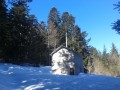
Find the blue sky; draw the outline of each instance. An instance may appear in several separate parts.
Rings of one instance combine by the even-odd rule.
[[[31,10],[30,11],[31,14],[35,14],[35,15],[39,21],[47,21],[48,15],[52,7],[56,7],[60,14],[61,14],[66,11],[73,15],[74,16],[76,20],[76,24],[80,26],[82,30],[83,31],[87,31],[88,35],[87,39],[88,38],[91,38],[91,42],[90,40],[89,45],[91,45],[95,47],[99,50],[102,51],[104,46],[105,45],[108,51],[110,50],[112,42],[116,45],[119,50],[120,50],[120,35],[118,35],[115,31],[111,29],[113,27],[111,26],[113,22],[120,18],[118,13],[117,10],[113,10],[114,6],[112,5],[116,3],[120,0],[33,0],[33,2],[29,4]]]

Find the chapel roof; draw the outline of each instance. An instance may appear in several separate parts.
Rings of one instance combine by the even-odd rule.
[[[50,54],[51,56],[62,48],[64,48],[69,49],[63,45],[62,45],[57,48]]]

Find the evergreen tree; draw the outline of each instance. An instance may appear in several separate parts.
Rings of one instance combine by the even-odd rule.
[[[78,45],[79,45],[78,51],[77,52],[81,54],[83,57],[84,62],[84,66],[87,67],[88,63],[91,58],[90,53],[90,46],[88,44],[90,40],[91,39],[86,39],[86,38],[88,34],[87,35],[86,31],[82,31],[84,32],[81,32],[79,39]]]
[[[108,60],[109,56],[109,52],[108,54],[105,46],[104,46],[102,54],[102,61],[104,65],[104,66],[108,68],[109,64],[109,58]]]
[[[32,62],[30,63],[35,63],[37,66],[38,64],[45,65],[49,65],[48,58],[48,54],[49,56],[46,42],[46,36],[45,38],[46,32],[46,30],[44,29],[46,29],[44,25],[42,24],[45,22],[41,22],[40,25],[37,21],[37,23],[33,25],[35,26],[33,29],[31,33],[31,38],[30,42],[31,40],[30,46],[28,51],[29,55],[30,56],[28,56],[30,61]]]
[[[58,35],[59,31],[59,26],[60,20],[59,13],[55,7],[53,7],[50,11],[49,15],[48,16],[48,22],[47,20],[48,24],[48,47],[52,49],[54,49],[58,46],[59,42],[59,36],[58,38],[59,34]]]
[[[61,20],[62,22],[61,23],[62,35],[64,36],[61,36],[62,38],[61,42],[62,40],[65,44],[65,37],[67,36],[66,40],[67,39],[68,48],[69,48],[75,51],[83,56],[84,63],[85,67],[87,67],[88,61],[89,60],[91,59],[90,56],[88,43],[90,40],[89,38],[87,41],[86,36],[87,38],[87,33],[85,32],[81,32],[81,29],[78,27],[80,26],[74,25],[75,21],[75,18],[67,12],[64,12],[62,16],[62,20]]]
[[[40,53],[42,53],[43,59],[42,60],[47,63],[44,65],[51,65],[51,61],[50,57],[49,53],[50,55],[50,51],[47,45],[48,43],[48,34],[47,30],[48,32],[47,27],[44,21],[43,20],[40,24],[39,29],[41,33],[41,35],[42,35],[44,39],[43,38],[44,42],[43,45],[44,43],[44,48],[41,48],[44,50]],[[43,53],[43,51],[44,51],[44,52]]]
[[[7,44],[9,37],[8,24],[8,13],[7,6],[5,0],[0,0],[0,58],[6,57],[5,56],[5,54],[7,51],[6,52]]]
[[[89,38],[87,41],[86,36],[87,38],[87,34],[84,30],[83,33],[78,25],[75,25],[71,33],[71,36],[72,38],[70,42],[71,43],[70,48],[83,56],[84,63],[85,67],[87,67],[88,61],[89,60],[91,59],[90,54],[90,49],[88,45],[88,43],[90,40]]]
[[[120,19],[117,20],[117,21],[113,23],[113,25],[112,29],[114,29],[119,35],[120,33]],[[116,10],[117,8],[119,13],[120,13],[120,2],[116,3],[118,4],[114,4]]]
[[[119,56],[118,51],[115,45],[113,44],[115,43],[112,43],[112,47],[110,52],[109,61],[110,64],[112,65],[116,64],[114,65],[118,64],[119,60]]]
[[[75,19],[74,17],[67,12],[64,12],[61,17],[61,25],[62,33],[64,34],[60,34],[63,36],[61,36],[62,38],[61,39],[62,43],[66,43],[66,48],[68,45],[69,47],[71,43],[70,42],[72,38],[72,31],[74,27]]]
[[[11,41],[11,45],[9,46],[10,48],[8,50],[9,58],[11,58],[15,60],[15,62],[22,62],[19,60],[23,60],[27,58],[27,52],[28,48],[27,48],[29,44],[28,41],[29,43],[29,36],[28,38],[30,31],[30,26],[32,23],[30,19],[29,18],[29,10],[27,4],[27,2],[23,1],[18,1],[18,2],[11,4],[13,5],[10,11],[10,16],[9,14],[10,19],[9,22],[10,20],[11,38],[12,38]],[[11,51],[11,55],[10,53]]]
[[[43,31],[42,30],[43,27],[41,26],[40,25],[37,20],[35,16],[34,15],[30,15],[29,13],[29,9],[27,5],[27,1],[19,1],[15,3],[12,3],[13,6],[10,11],[10,17],[11,33],[11,38],[12,38],[10,47],[9,52],[11,51],[13,53],[9,54],[11,58],[15,60],[14,62],[12,59],[12,62],[19,63],[30,63],[34,65],[43,64],[43,65],[47,64],[47,61],[44,59],[46,59],[45,52],[47,49],[45,42],[45,39],[43,35],[42,34]]]
[[[102,55],[104,59],[105,57],[106,59],[107,53],[107,51],[105,45],[104,46]]]
[[[110,51],[112,57],[114,55],[118,56],[118,51],[115,45],[114,44],[113,42],[112,44],[111,53]]]
[[[45,38],[46,40],[46,45],[47,43],[47,27],[44,21],[41,21],[39,25],[39,29],[41,33]]]
[[[91,74],[92,73],[94,72],[96,67],[97,67],[95,63],[95,62],[99,62],[100,61],[101,53],[94,47],[90,47],[90,56],[91,58],[88,62],[87,68]]]

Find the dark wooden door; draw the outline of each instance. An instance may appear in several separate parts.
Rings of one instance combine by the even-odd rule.
[[[74,68],[70,68],[70,75],[74,75]]]

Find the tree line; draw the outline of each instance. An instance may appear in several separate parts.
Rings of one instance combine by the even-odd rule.
[[[89,47],[88,45],[89,39],[86,39],[87,35],[88,34],[84,31],[81,31],[80,27],[79,26],[75,24],[75,17],[71,14],[67,12],[63,12],[61,15],[59,12],[55,7],[52,8],[49,13],[47,23],[44,21],[39,22],[36,17],[35,15],[29,13],[30,10],[28,4],[32,2],[32,0],[28,2],[29,1],[23,0],[17,0],[15,3],[14,1],[9,4],[11,4],[11,8],[10,6],[9,10],[5,1],[7,0],[1,0],[0,5],[0,58],[5,61],[3,62],[19,64],[28,63],[32,65],[50,65],[51,63],[51,58],[49,55],[51,52],[61,45],[64,45],[66,42],[66,36],[67,38],[67,45],[70,49],[75,51],[83,56],[84,60],[85,66],[87,66],[88,61],[90,58]]]
[[[91,60],[89,60],[89,62],[87,66],[87,70],[88,69],[90,73],[94,73],[99,74],[107,75],[120,77],[120,52],[119,54],[118,50],[114,44],[115,43],[112,43],[110,52],[107,52],[105,45],[102,52],[98,51],[95,47],[91,47]],[[115,30],[119,35],[120,33],[120,19],[119,19],[113,23],[112,24],[112,29]],[[117,9],[120,14],[120,0],[118,3],[114,4],[115,8],[113,9]]]
[[[65,45],[66,43],[66,36],[67,38],[67,47],[70,49],[75,51],[83,56],[84,63],[84,67],[91,73],[102,74],[116,76],[120,76],[120,54],[114,44],[112,44],[111,50],[109,53],[106,51],[106,47],[104,47],[103,52],[98,51],[96,48],[88,45],[90,40],[91,39],[86,39],[87,35],[88,35],[86,31],[82,31],[80,27],[79,26],[75,24],[75,17],[71,14],[67,12],[63,12],[61,15],[60,12],[55,7],[51,8],[50,12],[49,12],[47,21],[38,21],[35,15],[29,13],[30,10],[28,4],[32,2],[32,0],[30,1],[20,0],[16,0],[16,2],[11,2],[11,8],[10,6],[9,10],[5,1],[7,0],[0,0],[0,61],[6,62],[7,63],[22,64],[27,63],[30,65],[36,66],[43,65],[51,65],[51,58],[49,54],[54,50],[61,45]],[[120,24],[118,19],[113,25],[113,29],[114,29],[119,33],[120,29],[120,27],[119,29]],[[120,3],[114,5],[119,9],[119,12]]]
[[[89,71],[89,73],[100,74],[112,76],[115,76],[120,77],[120,53],[119,53],[117,48],[116,47],[114,43],[112,43],[110,52],[107,52],[107,50],[105,46],[104,47],[102,52],[98,51],[96,48],[92,47],[91,48],[91,53],[92,51],[91,55],[91,59],[92,58],[87,67]]]

